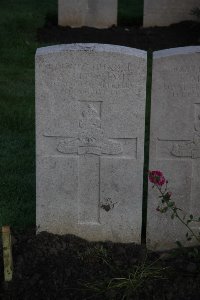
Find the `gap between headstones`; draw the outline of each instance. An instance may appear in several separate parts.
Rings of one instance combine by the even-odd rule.
[[[150,124],[151,104],[151,100],[152,78],[152,74],[153,58],[153,54],[152,50],[148,50],[147,55],[147,72],[146,93],[146,99],[145,120],[145,131],[144,152],[144,158],[143,179],[143,188],[142,219],[141,239],[141,243],[145,245],[146,243],[146,236],[147,216],[147,209],[148,183],[148,179],[149,157],[149,150],[150,128]]]

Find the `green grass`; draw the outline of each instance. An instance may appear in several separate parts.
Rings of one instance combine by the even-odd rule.
[[[42,46],[36,40],[36,30],[44,24],[46,16],[55,16],[57,13],[57,0],[1,0],[0,5],[0,111],[0,179],[0,226],[7,224],[16,228],[24,228],[35,225],[35,129],[34,90],[34,57],[36,49]],[[139,0],[119,0],[119,12],[118,16],[121,23],[128,23],[138,19],[142,14],[142,2]]]
[[[34,99],[34,57],[36,48],[40,46],[36,41],[36,29],[43,25],[46,14],[57,10],[57,0],[51,0],[36,1],[31,0],[1,0],[0,9],[0,79],[0,162],[0,220],[0,226],[8,224],[14,227],[23,228],[30,226],[35,225],[35,122]]]
[[[151,283],[151,284],[157,280],[161,281],[166,279],[170,271],[170,267],[163,267],[158,259],[153,262],[149,262],[146,255],[142,261],[136,265],[131,266],[128,270],[124,270],[112,265],[112,261],[108,262],[108,267],[112,270],[113,276],[115,274],[119,274],[119,277],[105,277],[104,280],[100,280],[91,282],[82,283],[82,290],[90,291],[102,298],[107,298],[109,292],[110,299],[120,299],[122,300],[135,299],[135,296],[143,290],[147,285]]]
[[[118,0],[118,24],[121,25],[131,25],[135,24],[142,25],[143,15],[143,0]]]

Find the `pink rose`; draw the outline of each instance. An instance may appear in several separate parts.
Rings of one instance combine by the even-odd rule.
[[[161,186],[166,182],[165,177],[164,177],[162,172],[157,170],[155,171],[149,171],[149,181],[156,185]]]

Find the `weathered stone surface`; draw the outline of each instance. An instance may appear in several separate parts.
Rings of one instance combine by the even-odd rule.
[[[183,209],[189,214],[200,216],[200,138],[200,47],[184,47],[154,52],[153,61],[152,98],[150,136],[150,170],[161,170],[169,181],[168,186],[168,190],[172,192],[172,199],[176,202],[177,206]],[[185,235],[187,231],[185,227],[177,220],[172,220],[169,214],[162,214],[156,210],[159,201],[157,191],[151,188],[151,183],[149,186],[147,221],[147,239],[148,247],[154,249],[168,249],[176,247],[175,242],[178,240],[187,246]],[[198,223],[195,223],[191,225],[197,229]]]
[[[38,49],[36,55],[36,94],[37,178],[37,225],[40,231],[47,231],[60,234],[74,234],[90,240],[109,240],[117,242],[140,242],[142,214],[143,159],[146,82],[146,52],[130,48],[117,46],[94,44],[72,44],[48,47]]]
[[[85,26],[99,28],[105,28],[110,27],[117,24],[117,0],[58,0],[58,25],[63,26],[80,27]]]
[[[200,3],[199,0],[144,0],[144,8],[143,25],[144,27],[157,26],[167,26],[171,24],[176,23],[187,20],[197,20],[197,18],[193,15],[191,15],[191,10],[196,7],[200,7]]]

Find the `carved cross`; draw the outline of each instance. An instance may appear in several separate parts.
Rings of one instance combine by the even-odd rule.
[[[173,147],[171,151],[171,154],[178,157],[189,157],[193,159],[200,158],[200,104],[198,103],[196,103],[194,107],[195,113],[194,127],[193,140],[185,142],[180,145],[179,143],[176,143]]]
[[[58,152],[68,155],[74,154],[78,156],[78,169],[79,167],[78,175],[79,177],[78,182],[79,201],[78,208],[79,224],[89,223],[92,224],[100,224],[100,207],[108,212],[108,208],[113,208],[116,203],[110,203],[108,198],[102,203],[100,197],[101,156],[112,156],[121,157],[124,151],[123,146],[123,142],[124,138],[119,140],[111,139],[107,138],[101,125],[101,110],[102,102],[80,101],[80,111],[79,128],[76,136],[72,137],[62,137],[58,140],[56,148]],[[97,104],[99,105],[99,110],[94,106]],[[45,137],[53,137],[47,135]]]
[[[181,144],[177,143],[174,145],[171,151],[171,154],[178,157],[189,157],[193,159],[200,158],[200,133],[196,132],[195,131],[192,141],[185,142]]]
[[[171,146],[171,150],[167,145],[168,150],[169,148],[170,155],[178,158],[182,158],[188,160],[188,158],[191,162],[192,167],[191,182],[191,192],[190,199],[188,199],[190,202],[190,214],[193,214],[192,208],[195,207],[195,203],[197,196],[196,194],[193,194],[193,189],[196,189],[196,182],[194,183],[194,179],[193,174],[198,174],[198,170],[200,169],[200,119],[200,103],[195,103],[194,106],[194,110],[195,114],[194,119],[194,130],[193,135],[191,140],[185,141],[167,141],[159,139],[161,143],[163,142],[168,144],[170,142]],[[197,227],[192,228],[197,230]],[[196,172],[193,171],[195,170]]]

